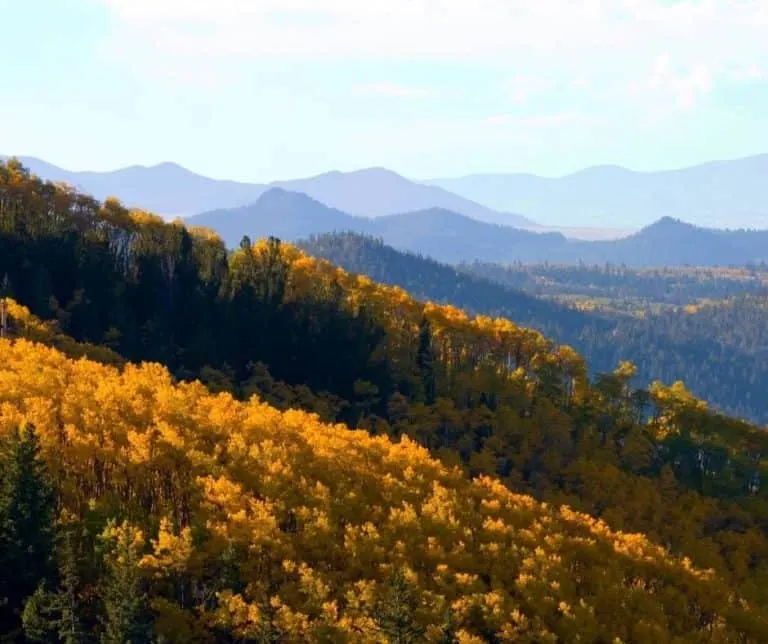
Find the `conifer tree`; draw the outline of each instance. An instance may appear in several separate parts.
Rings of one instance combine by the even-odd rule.
[[[0,458],[0,554],[0,633],[12,633],[21,628],[21,615],[25,600],[33,594],[41,585],[51,581],[55,573],[53,556],[54,544],[53,512],[54,506],[54,496],[49,484],[47,473],[39,455],[40,448],[36,433],[30,425],[22,431],[16,430],[11,433]]]
[[[381,632],[391,644],[410,644],[421,640],[425,631],[415,619],[415,612],[419,603],[408,581],[402,571],[398,570],[389,578],[387,594],[375,611],[374,619]]]
[[[146,594],[143,589],[139,566],[143,536],[140,531],[126,522],[119,526],[111,520],[101,537],[107,546],[104,558],[107,570],[102,592],[104,607],[104,630],[101,636],[102,644],[141,644],[151,641],[151,617]]]
[[[417,358],[417,364],[420,374],[424,390],[425,403],[430,405],[434,403],[436,396],[436,381],[435,368],[434,364],[435,360],[431,344],[432,340],[432,334],[430,324],[426,317],[422,317],[419,328]]]
[[[67,531],[63,536],[59,551],[59,569],[60,587],[57,599],[60,613],[59,630],[60,640],[66,644],[78,644],[85,640],[84,631],[79,617],[80,611],[78,592],[80,584],[77,561],[77,554],[73,535],[71,531]]]
[[[60,618],[57,607],[56,595],[46,590],[42,583],[31,596],[26,600],[22,614],[23,635],[26,641],[36,643],[42,643],[58,641],[57,634]]]
[[[257,626],[255,640],[257,644],[277,644],[283,640],[284,634],[275,619],[276,615],[275,607],[271,603],[268,596],[263,601],[259,603],[259,622]]]
[[[445,612],[438,641],[438,644],[458,644],[459,642],[455,627],[453,615],[451,609],[447,608]]]

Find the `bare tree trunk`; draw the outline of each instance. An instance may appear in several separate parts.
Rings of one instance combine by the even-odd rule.
[[[7,330],[7,304],[5,298],[0,298],[0,337],[5,339],[8,335]]]

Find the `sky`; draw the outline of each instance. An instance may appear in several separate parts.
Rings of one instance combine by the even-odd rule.
[[[0,35],[3,78],[0,93],[0,154],[35,156],[71,170],[102,170],[172,161],[211,177],[264,182],[381,165],[418,179],[490,172],[525,172],[555,177],[595,164],[616,164],[639,170],[659,170],[768,152],[768,2],[762,0],[25,0],[0,0]]]

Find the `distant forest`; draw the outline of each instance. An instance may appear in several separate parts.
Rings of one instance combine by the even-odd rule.
[[[419,297],[452,304],[476,313],[507,317],[521,324],[535,328],[549,337],[572,346],[585,355],[593,374],[608,371],[624,359],[638,365],[638,383],[684,381],[693,392],[723,411],[768,425],[768,362],[766,356],[768,340],[768,290],[765,286],[768,274],[762,266],[739,269],[633,269],[615,266],[594,266],[462,264],[454,268],[417,255],[397,251],[374,238],[351,234],[320,235],[300,244],[307,252],[385,283],[401,286]]]

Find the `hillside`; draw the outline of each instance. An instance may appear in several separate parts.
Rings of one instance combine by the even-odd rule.
[[[13,438],[13,426],[26,418],[39,428],[45,456],[74,516],[78,567],[60,596],[118,601],[117,580],[143,619],[187,642],[198,629],[224,629],[209,637],[253,637],[276,626],[301,629],[330,613],[335,628],[359,626],[355,597],[372,597],[346,581],[362,579],[350,551],[376,567],[373,618],[379,629],[390,623],[386,606],[405,605],[412,624],[425,625],[444,612],[435,573],[461,571],[448,579],[458,627],[486,641],[498,632],[495,614],[479,595],[501,592],[499,615],[521,614],[568,640],[561,620],[574,598],[611,597],[606,606],[596,600],[584,629],[598,638],[687,640],[702,627],[708,639],[759,641],[767,602],[768,550],[766,488],[768,441],[764,430],[713,412],[680,383],[633,387],[634,366],[625,362],[593,379],[581,355],[505,318],[474,317],[454,307],[417,301],[406,292],[345,271],[274,239],[244,244],[232,254],[211,231],[187,227],[43,183],[15,164],[0,167],[0,274],[9,274],[3,292],[45,320],[54,337],[64,333],[80,343],[104,344],[130,362],[160,362],[164,365],[127,366],[122,375],[88,361],[51,365],[24,340],[29,323],[10,320],[11,345],[0,364],[0,404],[12,453],[33,454],[27,437]],[[517,541],[486,541],[483,521],[467,506],[445,506],[444,523],[433,524],[417,489],[435,489],[433,476],[401,460],[382,470],[365,447],[358,461],[342,427],[314,431],[298,442],[307,461],[332,436],[325,478],[282,448],[306,417],[297,411],[282,415],[247,402],[255,392],[282,409],[310,409],[330,421],[369,432],[356,434],[367,445],[389,446],[405,435],[433,456],[403,441],[428,466],[461,478],[455,494],[472,500],[476,484],[462,477],[492,478],[502,495],[529,495],[549,511],[564,505],[605,522],[596,532],[644,533],[626,538],[615,586],[597,554],[605,549],[587,532],[583,541],[550,540],[562,562],[597,544],[551,589],[567,593],[557,608],[539,591],[532,615],[525,614],[527,585],[543,568],[510,579],[505,571],[522,570],[497,556],[527,559]],[[658,555],[707,572],[713,586],[698,587],[685,576],[678,595],[674,572],[647,581],[631,560],[652,564],[635,546],[648,542],[663,546]],[[389,470],[395,480],[415,481],[409,507],[376,495],[389,489]],[[405,565],[400,579],[375,565],[402,550]],[[392,504],[406,526],[400,533],[375,510]],[[88,624],[100,625],[104,606],[86,601]],[[199,380],[224,395],[211,399],[199,384],[172,384]],[[61,561],[72,561],[72,543],[62,538]],[[301,583],[324,589],[314,605]],[[262,434],[257,414],[265,413],[273,433]],[[35,600],[39,617],[49,599],[44,590]],[[39,552],[14,536],[19,552]],[[376,640],[356,630],[351,641]],[[13,556],[0,569],[16,570]],[[415,605],[401,599],[418,592]],[[349,470],[373,473],[363,480]]]
[[[550,299],[541,299],[522,291],[540,292],[538,285],[513,279],[515,272],[499,266],[446,266],[429,259],[397,251],[378,240],[352,235],[325,235],[300,244],[308,253],[327,259],[351,271],[365,274],[378,281],[399,286],[422,298],[454,305],[478,314],[507,317],[522,325],[534,328],[560,343],[571,345],[585,356],[593,374],[609,371],[622,360],[629,360],[638,366],[640,383],[683,381],[699,396],[720,409],[768,425],[768,401],[760,394],[768,385],[768,372],[762,351],[747,343],[745,339],[766,337],[765,316],[755,303],[764,301],[766,289],[760,286],[761,298],[736,300],[737,306],[703,308],[696,315],[674,311],[639,318],[602,310],[591,312],[577,311]],[[557,272],[578,271],[575,267],[543,267],[543,283],[550,287]],[[583,269],[594,296],[606,291],[593,287],[600,280],[609,281],[604,275]],[[726,297],[744,290],[736,282],[723,292]],[[659,287],[667,298],[674,287],[668,279]],[[549,295],[569,291],[562,287],[544,291]],[[735,335],[740,341],[727,340]]]
[[[280,641],[395,641],[402,621],[436,641],[446,627],[462,638],[553,641],[588,635],[592,639],[707,639],[711,627],[725,643],[758,632],[760,618],[730,599],[721,581],[676,559],[641,536],[617,533],[590,517],[514,494],[490,478],[466,479],[459,470],[442,465],[407,438],[398,443],[319,423],[315,417],[296,411],[281,413],[255,399],[240,404],[227,395],[212,396],[199,384],[174,386],[170,374],[158,365],[128,366],[122,372],[85,361],[73,362],[54,351],[26,342],[0,340],[0,437],[7,441],[12,428],[34,422],[45,462],[66,509],[70,543],[80,554],[74,563],[84,571],[101,556],[108,571],[140,579],[147,595],[136,594],[130,618],[145,618],[155,634],[172,642],[228,637],[252,639],[267,631]],[[75,529],[93,520],[96,512],[103,526],[104,555]],[[107,597],[117,588],[113,577],[90,574],[78,582]],[[98,630],[91,615],[75,601],[77,625]],[[106,627],[117,631],[116,617],[105,614]],[[237,556],[237,569],[227,569],[227,556]],[[64,441],[58,429],[61,422],[70,428]]]
[[[747,294],[768,296],[768,265],[756,265],[732,268],[695,266],[689,267],[672,266],[664,267],[634,268],[615,264],[526,264],[518,263],[506,264],[475,262],[458,265],[461,271],[498,282],[512,288],[545,297],[576,302],[597,307],[622,305],[630,312],[646,312],[662,308],[695,304],[703,300],[720,299]]]
[[[674,217],[703,227],[768,228],[768,197],[762,187],[768,171],[768,153],[743,159],[713,162],[683,169],[649,173],[637,172],[615,166],[592,167],[560,178],[547,178],[526,174],[473,175],[452,179],[431,180],[425,183],[439,186],[495,209],[520,212],[542,224],[551,226],[634,227],[645,226],[662,217]]]

